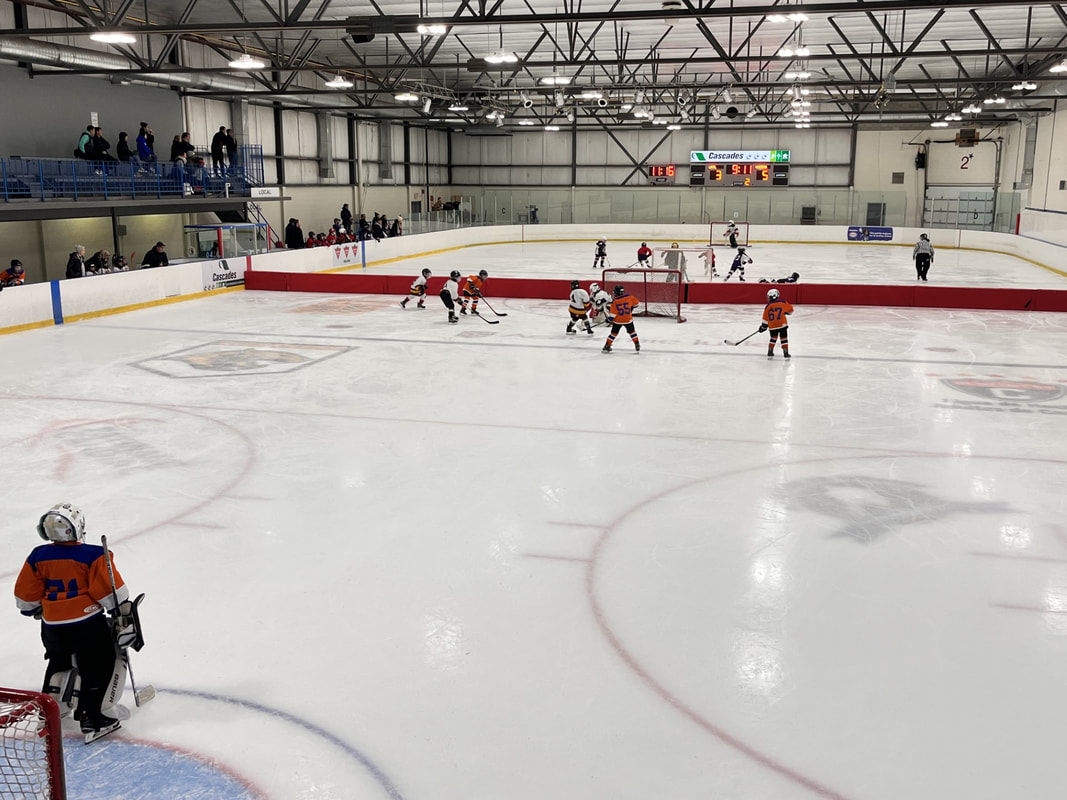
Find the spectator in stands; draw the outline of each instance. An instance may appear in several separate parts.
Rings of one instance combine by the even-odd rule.
[[[92,142],[94,126],[90,124],[86,128],[80,135],[74,155],[79,158],[88,159],[92,157]]]
[[[0,288],[22,285],[25,279],[24,268],[21,261],[17,259],[12,259],[10,263],[10,267],[2,273],[0,273]]]
[[[111,273],[112,269],[111,254],[109,250],[103,248],[96,252],[86,260],[86,265],[87,271],[91,270],[97,274]]]
[[[152,268],[166,266],[170,263],[165,250],[165,244],[162,242],[157,242],[153,248],[144,255],[141,266],[143,268]]]
[[[403,216],[399,214],[389,227],[389,237],[398,237],[402,235],[403,227]]]
[[[232,128],[227,128],[225,145],[228,163],[232,168],[237,162],[238,144]]]
[[[370,237],[370,225],[366,219],[365,214],[360,214],[358,222],[358,231],[357,233],[359,241],[363,241]]]
[[[110,252],[105,249],[101,249],[85,260],[85,266],[87,273],[99,274],[106,273],[111,271]]]
[[[340,213],[340,220],[346,232],[351,233],[353,232],[352,222],[353,218],[352,212],[351,212],[347,203],[342,206]]]
[[[384,219],[382,215],[375,213],[371,225],[371,235],[376,242],[380,242],[384,236],[384,232],[383,227],[384,223]]]
[[[129,269],[128,263],[126,257],[119,253],[117,253],[112,256],[112,271],[128,271]]]
[[[174,162],[185,161],[183,148],[180,135],[176,134],[172,141],[170,155],[170,161]]]
[[[302,230],[301,229],[299,220],[295,218],[290,218],[285,230],[285,247],[289,249],[302,249],[306,246]]]
[[[212,160],[212,170],[214,174],[220,175],[225,175],[226,126],[220,126],[219,130],[213,135],[210,145],[210,152]]]
[[[101,128],[95,127],[93,133],[92,144],[92,159],[99,161],[118,161],[115,157],[110,154],[110,143],[102,134]]]
[[[305,248],[311,248],[316,246],[317,242],[316,234],[309,230],[307,239],[305,243]]]
[[[142,122],[136,141],[138,156],[142,162],[151,163],[158,160],[154,151],[154,135],[151,128]]]
[[[75,278],[86,276],[85,259],[85,255],[86,249],[84,245],[77,244],[68,257],[68,262],[66,268],[66,278]]]
[[[121,131],[119,134],[119,138],[117,146],[117,152],[118,160],[124,162],[129,162],[134,155],[129,146],[127,132]]]
[[[431,211],[438,212],[443,210],[443,200],[439,197],[437,197],[431,208]]]

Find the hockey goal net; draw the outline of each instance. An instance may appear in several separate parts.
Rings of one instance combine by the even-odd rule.
[[[730,224],[727,220],[726,222],[715,222],[711,223],[710,237],[709,241],[716,246],[729,246],[728,228]],[[734,221],[737,231],[737,244],[743,246],[749,246],[749,224],[745,222]]]
[[[60,711],[56,701],[44,694],[6,689],[0,689],[0,799],[15,798],[31,800],[66,800],[65,777],[63,762]]]
[[[640,304],[635,312],[636,316],[659,316],[675,318],[679,323],[686,322],[681,312],[684,289],[682,274],[679,270],[635,268],[603,269],[602,276],[602,287],[611,294],[616,285],[621,285],[639,300]]]

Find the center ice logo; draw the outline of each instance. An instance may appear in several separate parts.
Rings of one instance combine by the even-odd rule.
[[[975,378],[945,378],[941,381],[949,387],[963,393],[989,400],[1035,403],[1049,402],[1063,397],[1067,390],[1063,385],[1040,382],[1031,380],[984,377]]]
[[[321,344],[277,342],[245,342],[221,340],[179,352],[153,358],[137,363],[140,368],[172,377],[200,377],[289,372],[350,350],[350,347]]]

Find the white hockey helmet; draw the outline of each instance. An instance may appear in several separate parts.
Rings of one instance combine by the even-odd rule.
[[[671,246],[672,250],[674,248],[679,248],[679,244],[676,240],[675,242],[672,242]]]
[[[84,542],[86,524],[84,515],[79,508],[69,503],[61,503],[55,505],[40,518],[37,528],[39,536],[44,540],[55,542]]]
[[[767,296],[768,302],[773,302],[778,300],[780,296],[779,290],[775,288],[768,291]]]
[[[600,291],[600,287],[597,282],[593,282],[590,284],[589,291],[590,295],[594,295]]]

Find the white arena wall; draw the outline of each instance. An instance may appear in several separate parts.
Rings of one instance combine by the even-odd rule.
[[[0,333],[10,333],[54,324],[53,286],[60,297],[59,304],[65,322],[208,296],[203,290],[203,262],[189,262],[162,268],[29,285],[7,289],[0,296]],[[619,225],[549,225],[477,227],[368,242],[366,267],[387,272],[391,263],[414,257],[482,245],[545,241],[571,241],[591,244],[603,236],[610,242],[679,242],[685,245],[707,244],[708,226],[687,225],[650,225],[636,235],[633,224]],[[936,230],[929,232],[936,247],[970,249],[1006,253],[1063,273],[1065,248],[1029,237],[985,232]],[[290,251],[276,251],[251,257],[251,269],[278,272],[304,272],[355,271],[360,267],[335,267],[330,247]],[[848,244],[846,226],[751,226],[750,239],[754,242],[836,243]],[[868,247],[891,246],[912,247],[922,228],[896,228],[893,243],[866,243]],[[241,286],[219,291],[235,291]]]

